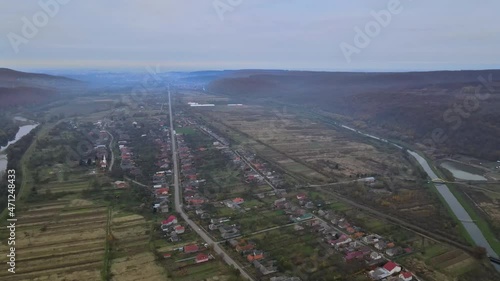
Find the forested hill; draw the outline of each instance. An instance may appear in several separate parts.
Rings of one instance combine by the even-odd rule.
[[[57,97],[58,94],[63,93],[69,93],[73,89],[82,87],[82,83],[76,80],[63,77],[43,74],[22,72],[0,67],[0,107],[5,108],[34,104],[43,102]]]
[[[446,141],[437,143],[440,153],[460,153],[493,160],[500,160],[500,148],[497,143],[500,138],[500,83],[500,70],[482,70],[480,71],[447,71],[425,72],[391,73],[310,72],[292,71],[275,71],[271,73],[260,73],[253,71],[245,76],[219,78],[209,84],[208,89],[213,92],[240,98],[265,99],[272,99],[289,103],[305,105],[344,115],[356,120],[356,125],[361,128],[380,133],[387,137],[398,138],[408,142],[421,143],[431,137],[432,133],[435,129],[443,129],[448,137]],[[491,93],[487,99],[476,98],[475,89],[482,85],[482,97],[487,96],[487,88]],[[490,78],[498,83],[485,82]]]

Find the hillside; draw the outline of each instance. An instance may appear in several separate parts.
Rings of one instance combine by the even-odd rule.
[[[76,80],[63,77],[43,74],[22,72],[4,68],[0,68],[0,107],[9,107],[39,103],[50,100],[57,97],[62,92],[69,92],[73,89],[81,87],[82,83]]]
[[[349,118],[351,125],[388,137],[416,144],[429,143],[433,131],[441,129],[448,138],[444,141],[433,141],[432,145],[438,148],[437,154],[459,153],[492,160],[500,159],[500,149],[497,144],[500,137],[500,95],[497,87],[486,100],[475,98],[475,87],[481,85],[479,77],[487,78],[491,74],[494,81],[500,80],[500,70],[484,70],[482,71],[453,71],[389,73],[307,72],[285,71],[261,74],[253,72],[245,77],[224,77],[211,82],[208,87],[210,91],[238,98],[268,99],[311,107],[331,113],[341,114]],[[486,88],[482,87],[482,93],[486,94]],[[494,88],[494,84],[487,86]]]

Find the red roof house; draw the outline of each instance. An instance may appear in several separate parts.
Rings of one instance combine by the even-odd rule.
[[[296,196],[298,200],[305,200],[307,197],[307,195],[303,193],[299,193],[301,194],[297,194],[297,196]]]
[[[167,188],[160,188],[156,190],[155,189],[155,193],[158,195],[168,195],[169,193],[169,189]]]
[[[178,225],[174,227],[174,229],[177,234],[181,234],[185,232],[185,227],[181,225]]]
[[[387,263],[382,267],[386,270],[392,275],[392,274],[397,273],[401,271],[401,267],[399,266],[395,263],[391,261]]]
[[[263,252],[259,251],[254,251],[254,253],[247,256],[247,260],[250,262],[253,262],[255,260],[260,260],[264,258],[264,256]]]
[[[403,272],[399,275],[399,279],[403,280],[404,281],[408,281],[412,280],[412,278],[413,276],[411,272]]]
[[[199,247],[195,244],[191,244],[193,245],[188,245],[184,246],[184,253],[194,253],[198,251],[199,249]]]
[[[242,198],[235,198],[234,200],[233,198],[233,203],[238,204],[240,204],[244,203],[244,199]]]
[[[171,225],[177,223],[177,218],[175,216],[171,215],[172,216],[169,216],[166,220],[162,221],[162,225],[168,225],[166,226]]]
[[[209,261],[209,256],[205,254],[201,253],[197,255],[195,260],[197,264],[198,263],[201,263]]]

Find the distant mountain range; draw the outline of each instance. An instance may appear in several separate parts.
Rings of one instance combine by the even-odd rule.
[[[210,82],[207,88],[211,92],[227,95],[238,99],[269,100],[305,106],[326,112],[340,114],[344,116],[359,128],[380,134],[383,136],[419,144],[433,142],[429,144],[438,148],[437,152],[442,154],[451,153],[459,153],[494,160],[500,159],[500,149],[498,143],[500,133],[500,70],[483,70],[479,71],[445,71],[394,73],[276,71],[271,72],[267,71],[238,71],[237,77],[222,76]],[[435,136],[440,133],[445,137]]]
[[[26,105],[43,102],[57,97],[61,92],[69,92],[76,87],[80,87],[83,85],[80,81],[63,77],[44,74],[22,72],[0,67],[0,107],[9,107],[22,105]]]

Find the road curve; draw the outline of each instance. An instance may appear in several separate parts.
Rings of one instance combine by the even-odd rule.
[[[225,252],[220,245],[210,238],[204,230],[203,230],[187,216],[182,207],[180,197],[179,171],[178,164],[178,155],[173,123],[172,105],[171,100],[170,90],[168,90],[169,107],[170,125],[170,131],[172,146],[172,161],[174,164],[174,182],[175,196],[174,194],[175,209],[180,215],[195,232],[208,244],[213,246],[213,250],[222,257],[225,262],[229,265],[231,265],[238,269],[243,277],[249,280],[255,281],[251,276],[247,274],[245,270],[235,261],[228,255]]]

